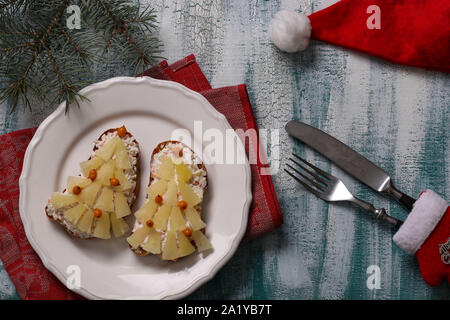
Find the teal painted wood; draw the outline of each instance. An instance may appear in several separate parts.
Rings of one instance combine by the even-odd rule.
[[[19,296],[18,296],[13,283],[11,281],[3,265],[0,260],[0,300],[15,300],[19,299]]]
[[[272,16],[281,8],[313,12],[332,4],[335,0],[323,1],[238,1],[184,0],[174,1],[152,0],[161,21],[160,35],[165,45],[165,55],[171,62],[190,53],[195,54],[202,69],[214,87],[246,83],[260,129],[279,129],[282,167],[286,158],[293,150],[342,179],[352,192],[380,207],[385,207],[392,215],[405,219],[407,213],[395,200],[378,194],[361,184],[319,155],[287,136],[283,129],[288,120],[295,119],[307,122],[328,132],[354,148],[389,172],[397,186],[415,198],[424,188],[431,188],[446,198],[450,199],[450,140],[448,127],[450,102],[449,75],[404,67],[314,41],[304,53],[282,54],[267,39],[267,26]],[[253,241],[242,244],[230,262],[209,282],[188,298],[297,299],[450,299],[450,286],[446,283],[436,288],[429,288],[422,280],[415,258],[405,254],[392,243],[393,230],[389,226],[375,221],[357,208],[339,205],[329,205],[306,192],[280,169],[273,178],[285,220],[282,228]],[[0,110],[1,133],[37,125],[52,111],[36,104],[33,113],[7,115],[5,105]],[[367,288],[367,267],[378,264],[381,271],[381,288],[373,291]],[[17,298],[4,272],[0,268],[0,298]]]

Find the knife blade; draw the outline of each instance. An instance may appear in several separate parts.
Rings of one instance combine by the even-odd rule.
[[[317,151],[329,159],[341,168],[368,186],[379,192],[389,194],[396,198],[402,204],[408,209],[412,210],[413,205],[416,200],[396,189],[388,173],[354,150],[337,139],[322,131],[305,123],[292,120],[287,123],[285,128],[288,133]]]

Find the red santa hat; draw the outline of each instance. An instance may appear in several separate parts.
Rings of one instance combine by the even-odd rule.
[[[361,52],[401,64],[446,72],[450,72],[450,0],[342,0],[331,6],[308,16],[301,13],[289,11],[279,11],[269,25],[269,34],[274,44],[282,50],[288,52],[294,52],[303,50],[307,47],[310,37],[319,40]]]
[[[416,254],[423,279],[431,286],[436,286],[440,284],[445,277],[450,284],[450,207],[448,207],[447,201],[442,198],[432,190],[427,190],[421,193],[419,198],[414,204],[413,209],[400,228],[393,237],[393,241],[402,249],[411,254]]]

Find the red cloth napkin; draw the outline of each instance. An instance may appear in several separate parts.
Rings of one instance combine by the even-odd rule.
[[[22,168],[24,153],[37,128],[32,128],[14,132],[0,136],[0,257],[21,299],[76,299],[81,297],[69,290],[44,267],[40,259],[29,244],[24,231],[19,212],[19,187],[18,182]],[[155,78],[179,82],[187,87],[203,94],[215,108],[226,116],[231,126],[235,129],[257,129],[256,124],[245,85],[234,86],[212,89],[209,83],[196,62],[194,55],[191,55],[170,65],[165,61],[147,71],[143,75]],[[264,167],[265,159],[258,158],[258,163],[251,165],[252,179],[253,202],[250,210],[249,221],[245,239],[253,238],[280,226],[283,221],[281,211],[274,190],[270,175],[260,175],[260,169]],[[250,148],[255,152],[258,145],[255,141],[246,142],[247,155]]]

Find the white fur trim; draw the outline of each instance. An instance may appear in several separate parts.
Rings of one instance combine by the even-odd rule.
[[[448,206],[447,201],[442,198],[433,191],[431,190],[426,190],[415,203],[413,209],[403,224],[394,236],[393,241],[402,249],[411,254],[415,254],[420,248],[429,235],[434,229],[441,219],[446,211]]]
[[[305,14],[292,11],[282,10],[277,12],[275,16],[271,21],[269,25],[269,37],[276,46],[283,51],[290,52],[295,52],[304,50],[308,46],[311,34],[311,26],[309,18]]]

